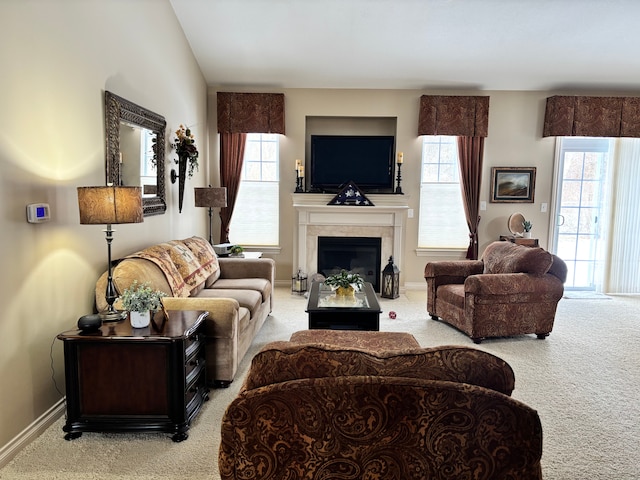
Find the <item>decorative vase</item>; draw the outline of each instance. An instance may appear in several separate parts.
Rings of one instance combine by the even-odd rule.
[[[337,287],[336,291],[336,295],[341,296],[355,296],[355,290],[353,286],[350,286],[346,287]]]
[[[523,232],[523,238],[531,238],[531,233],[530,231],[527,231]]]
[[[141,312],[131,311],[130,314],[130,323],[133,328],[144,328],[150,325],[150,311]]]

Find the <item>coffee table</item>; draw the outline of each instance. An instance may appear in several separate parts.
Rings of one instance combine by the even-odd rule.
[[[309,323],[309,329],[362,330],[375,331],[379,330],[379,316],[381,311],[376,294],[371,283],[366,281],[361,291],[357,291],[354,297],[338,297],[331,289],[322,282],[313,282],[310,290],[306,312],[308,313]]]

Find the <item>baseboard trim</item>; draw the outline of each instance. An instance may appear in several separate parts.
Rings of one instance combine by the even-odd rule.
[[[63,415],[65,411],[65,398],[62,398],[9,442],[0,449],[0,468],[6,466],[17,454],[45,431],[49,427]]]

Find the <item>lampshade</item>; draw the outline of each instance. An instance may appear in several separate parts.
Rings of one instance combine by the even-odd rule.
[[[203,187],[194,189],[195,197],[195,207],[208,207],[212,208],[217,207],[227,207],[227,191],[226,187]]]
[[[78,187],[78,201],[81,224],[112,224],[135,223],[143,222],[143,210],[141,192],[141,187],[115,186],[92,186],[90,187]]]

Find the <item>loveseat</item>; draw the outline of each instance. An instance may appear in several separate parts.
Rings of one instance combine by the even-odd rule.
[[[480,260],[444,261],[426,263],[424,275],[427,283],[427,311],[433,319],[440,319],[464,332],[476,343],[480,343],[484,338],[533,334],[542,339],[549,335],[553,327],[557,305],[563,295],[567,271],[566,264],[562,259],[539,247],[532,248],[503,241],[496,241],[487,246]]]
[[[246,258],[218,257],[209,243],[201,237],[192,237],[182,240],[175,240],[151,246],[119,260],[113,269],[112,276],[117,291],[121,293],[136,280],[140,283],[149,283],[154,290],[160,290],[169,296],[162,299],[166,310],[205,310],[210,313],[205,323],[206,363],[208,384],[216,386],[227,386],[234,379],[238,366],[273,307],[273,288],[275,277],[275,261],[267,258]],[[97,310],[102,310],[106,307],[105,296],[107,277],[106,273],[97,281],[95,293]]]
[[[537,412],[508,395],[513,387],[513,372],[506,362],[485,352],[466,347],[417,348],[375,353],[334,345],[276,342],[264,347],[254,359],[242,390],[226,410],[222,423],[218,466],[222,480],[253,478],[268,479],[335,478],[436,479],[469,478],[478,479],[541,479],[542,429]],[[503,391],[491,389],[492,384]]]

